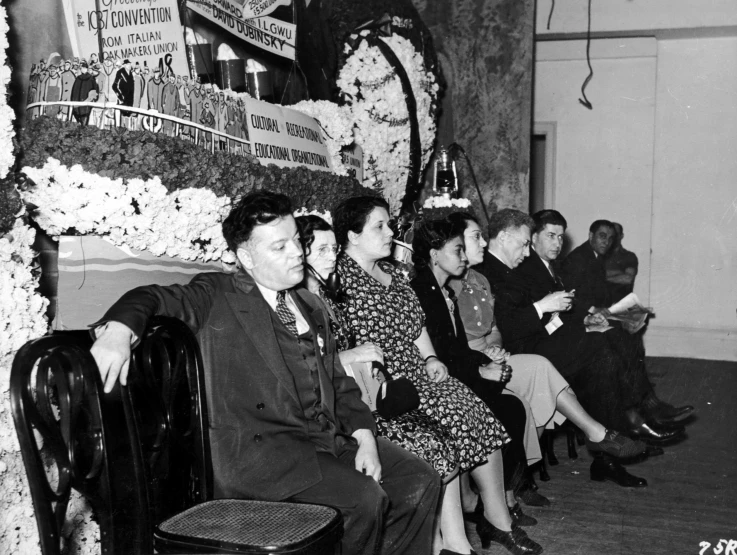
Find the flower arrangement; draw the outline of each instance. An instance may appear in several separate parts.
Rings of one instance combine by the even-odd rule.
[[[0,553],[34,553],[39,551],[37,530],[24,467],[21,457],[10,410],[9,395],[10,370],[15,352],[27,341],[46,333],[48,326],[45,313],[49,301],[36,292],[39,277],[32,271],[35,254],[31,247],[35,237],[35,231],[25,223],[24,218],[18,217],[9,232],[0,235],[0,289],[3,293],[3,299],[0,305],[0,513]]]
[[[409,113],[400,81],[389,63],[377,47],[369,46],[366,41],[360,41],[355,48],[347,44],[344,49],[349,55],[336,82],[351,103],[356,124],[354,133],[356,142],[363,148],[367,166],[364,172],[364,182],[380,186],[392,212],[397,214],[404,196],[409,168],[410,144]],[[408,40],[398,35],[379,38],[391,47],[407,73],[416,102],[420,135],[422,170],[429,160],[435,139],[436,127],[434,117],[438,88],[434,74],[425,69],[423,59]]]
[[[471,213],[473,211],[470,200],[464,198],[456,199],[449,198],[442,196],[436,196],[427,198],[422,207],[422,215],[425,220],[435,220],[444,219],[454,212],[466,212]]]
[[[10,81],[11,75],[11,69],[5,63],[5,52],[9,45],[7,36],[8,26],[6,11],[3,7],[0,11],[0,180],[5,177],[15,161],[13,143],[14,132],[13,127],[13,110],[7,103],[7,85]]]
[[[132,249],[148,251],[157,256],[165,254],[188,260],[222,260],[227,263],[235,262],[233,253],[229,251],[221,230],[221,223],[230,210],[231,202],[228,197],[219,196],[207,189],[187,188],[169,192],[158,177],[147,180],[136,178],[127,180],[109,178],[87,172],[79,164],[68,168],[51,157],[42,168],[24,168],[24,173],[36,184],[22,194],[25,203],[36,206],[33,216],[37,224],[53,237],[72,229],[79,234],[106,235],[115,245],[125,245]]]
[[[19,135],[22,156],[19,161],[20,166],[43,167],[50,156],[69,168],[81,163],[87,172],[114,179],[149,179],[157,175],[168,191],[189,188],[204,188],[235,201],[252,190],[265,189],[286,193],[290,196],[295,206],[323,209],[350,196],[377,194],[372,190],[368,190],[353,178],[305,168],[280,168],[274,165],[263,166],[253,157],[220,152],[211,153],[191,143],[179,139],[145,131],[103,130],[90,126],[84,126],[47,117],[40,117],[30,122]]]
[[[8,232],[15,226],[16,220],[25,210],[23,202],[14,182],[14,177],[12,174],[0,180],[0,237]]]
[[[320,124],[327,138],[326,143],[327,149],[332,159],[334,170],[337,175],[348,175],[348,171],[343,163],[340,153],[340,149],[353,143],[353,130],[354,124],[351,106],[343,105],[343,106],[324,100],[317,101],[303,101],[289,107],[316,119]]]
[[[329,225],[333,226],[332,215],[330,211],[322,212],[318,210],[314,210],[308,211],[303,208],[301,208],[293,212],[293,216],[296,218],[301,216],[305,216],[314,215],[319,217],[326,221]]]
[[[37,293],[38,277],[31,271],[34,254],[31,248],[36,232],[26,224],[22,217],[24,209],[12,178],[6,178],[14,164],[13,131],[13,111],[7,104],[7,84],[10,79],[10,68],[5,64],[8,26],[5,7],[0,5],[0,290],[3,298],[0,304],[0,553],[31,553],[39,551],[39,539],[25,472],[12,420],[9,399],[9,382],[12,360],[18,348],[31,338],[44,334],[47,329],[45,312],[48,301]]]

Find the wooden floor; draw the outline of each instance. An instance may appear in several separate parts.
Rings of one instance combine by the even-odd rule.
[[[665,454],[627,467],[630,473],[647,478],[649,487],[640,489],[624,489],[610,482],[598,483],[589,479],[590,456],[584,446],[579,448],[578,460],[568,460],[564,436],[557,434],[555,450],[561,465],[549,468],[551,482],[538,482],[540,492],[551,500],[551,506],[546,508],[523,507],[526,512],[539,520],[538,525],[526,528],[529,536],[542,545],[547,555],[700,554],[705,547],[704,541],[712,545],[703,553],[731,553],[727,550],[713,551],[720,539],[733,540],[733,555],[737,555],[737,363],[665,358],[648,358],[648,371],[660,398],[677,405],[688,403],[695,406],[697,415],[687,428],[688,436],[685,441],[665,449]],[[469,537],[477,553],[500,554],[509,553],[496,543],[488,550],[481,550],[475,530],[469,527]]]

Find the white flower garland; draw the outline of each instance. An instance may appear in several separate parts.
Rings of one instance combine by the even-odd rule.
[[[39,538],[26,476],[12,419],[9,400],[9,381],[12,362],[18,348],[30,339],[44,334],[48,327],[45,314],[48,301],[35,292],[39,280],[31,271],[34,254],[31,248],[36,232],[18,218],[10,232],[0,238],[0,289],[2,296],[0,303],[0,553],[35,553],[39,551]],[[8,26],[5,7],[0,5],[0,179],[5,178],[14,163],[12,138],[14,113],[7,103],[7,85],[10,79],[11,70],[5,63],[6,57]]]
[[[296,218],[302,216],[314,215],[319,217],[326,221],[329,225],[333,226],[332,215],[330,211],[321,212],[317,210],[308,211],[304,208],[301,208],[293,212],[293,216]]]
[[[39,539],[28,485],[9,405],[9,390],[10,370],[15,352],[29,340],[44,335],[48,328],[45,312],[49,301],[35,291],[38,285],[38,279],[31,270],[35,254],[31,247],[36,232],[18,217],[12,230],[0,239],[0,289],[3,293],[0,307],[0,553],[35,553],[39,551]]]
[[[425,209],[448,208],[469,209],[471,205],[470,200],[464,198],[454,199],[441,196],[428,197],[421,208]]]
[[[353,130],[354,124],[351,106],[343,106],[324,100],[317,101],[303,101],[289,107],[316,119],[324,129],[327,149],[332,159],[334,171],[337,175],[348,175],[348,170],[342,162],[340,149],[353,143]]]
[[[148,251],[158,256],[163,254],[188,260],[235,262],[234,254],[229,251],[221,230],[221,223],[229,212],[231,201],[226,197],[219,197],[208,189],[188,188],[169,193],[157,176],[146,181],[141,179],[115,180],[87,172],[79,165],[68,168],[51,157],[42,168],[24,168],[24,172],[37,185],[22,194],[24,202],[39,206],[33,220],[50,235],[57,236],[73,228],[79,234],[91,234],[106,235],[115,245],[125,245],[134,250]]]
[[[5,63],[6,56],[5,52],[9,45],[7,37],[8,27],[6,12],[4,7],[0,6],[0,179],[4,178],[7,174],[9,170],[14,164],[14,152],[12,140],[14,135],[13,124],[14,114],[12,109],[7,103],[7,86],[10,81],[11,75],[11,70]]]
[[[351,53],[341,71],[336,84],[350,97],[356,126],[354,133],[356,143],[363,147],[366,163],[363,176],[367,186],[380,185],[393,213],[397,213],[405,193],[409,168],[410,129],[408,112],[405,98],[399,78],[377,47],[369,47],[365,40],[354,50],[347,44],[344,51]],[[401,62],[408,76],[416,102],[421,148],[421,173],[430,158],[435,139],[436,125],[432,114],[438,90],[434,75],[425,69],[422,55],[415,50],[409,40],[397,35],[380,38],[389,45]]]

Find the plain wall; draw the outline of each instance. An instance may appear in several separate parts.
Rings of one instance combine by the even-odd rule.
[[[560,211],[568,221],[566,252],[587,240],[589,226],[596,219],[608,219],[620,222],[625,228],[625,247],[637,253],[640,259],[640,275],[648,276],[650,267],[648,253],[650,249],[651,192],[652,188],[656,52],[654,39],[597,40],[592,48],[596,73],[586,89],[586,96],[593,105],[593,110],[588,110],[579,103],[581,85],[588,74],[584,41],[547,42],[538,44],[534,91],[534,122],[556,122],[556,145],[555,182],[552,199],[546,205]],[[637,279],[636,291],[644,303],[649,302],[649,279]],[[624,50],[628,52],[626,57],[611,57]]]
[[[573,246],[586,239],[588,224],[599,216],[619,221],[625,226],[625,246],[639,255],[640,269],[635,289],[642,301],[653,306],[656,313],[645,336],[648,355],[737,360],[737,36],[666,39],[653,37],[601,39],[592,41],[593,78],[585,92],[594,106],[591,112],[578,103],[581,85],[588,72],[583,52],[585,41],[538,41],[535,67],[534,122],[553,122],[556,126],[556,171],[552,206],[567,216]]]
[[[666,40],[658,42],[658,65],[653,194],[652,270],[651,275],[652,300],[658,309],[657,326],[719,330],[731,333],[732,350],[737,346],[737,320],[737,37],[702,40]]]
[[[601,35],[647,34],[652,36],[673,34],[682,36],[721,33],[734,33],[737,28],[737,6],[734,0],[603,0],[591,2],[591,32]],[[584,0],[537,0],[535,29],[537,37],[564,35],[568,37],[585,35],[588,21],[588,3]],[[553,6],[550,29],[547,29],[547,22],[551,12]]]

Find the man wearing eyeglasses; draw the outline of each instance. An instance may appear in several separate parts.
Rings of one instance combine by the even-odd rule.
[[[641,395],[621,379],[625,370],[621,358],[610,347],[601,334],[587,334],[583,325],[575,325],[562,319],[561,315],[573,309],[576,291],[566,291],[547,258],[554,259],[560,252],[564,227],[555,223],[550,226],[544,223],[539,231],[535,220],[518,210],[504,209],[494,214],[489,224],[489,247],[479,271],[487,277],[495,296],[495,317],[508,351],[514,354],[537,354],[549,359],[569,382],[587,412],[606,427],[608,435],[630,428],[624,412],[639,403]],[[645,487],[648,481],[628,473],[613,457],[597,455],[591,467],[591,479],[613,481],[622,487]]]

